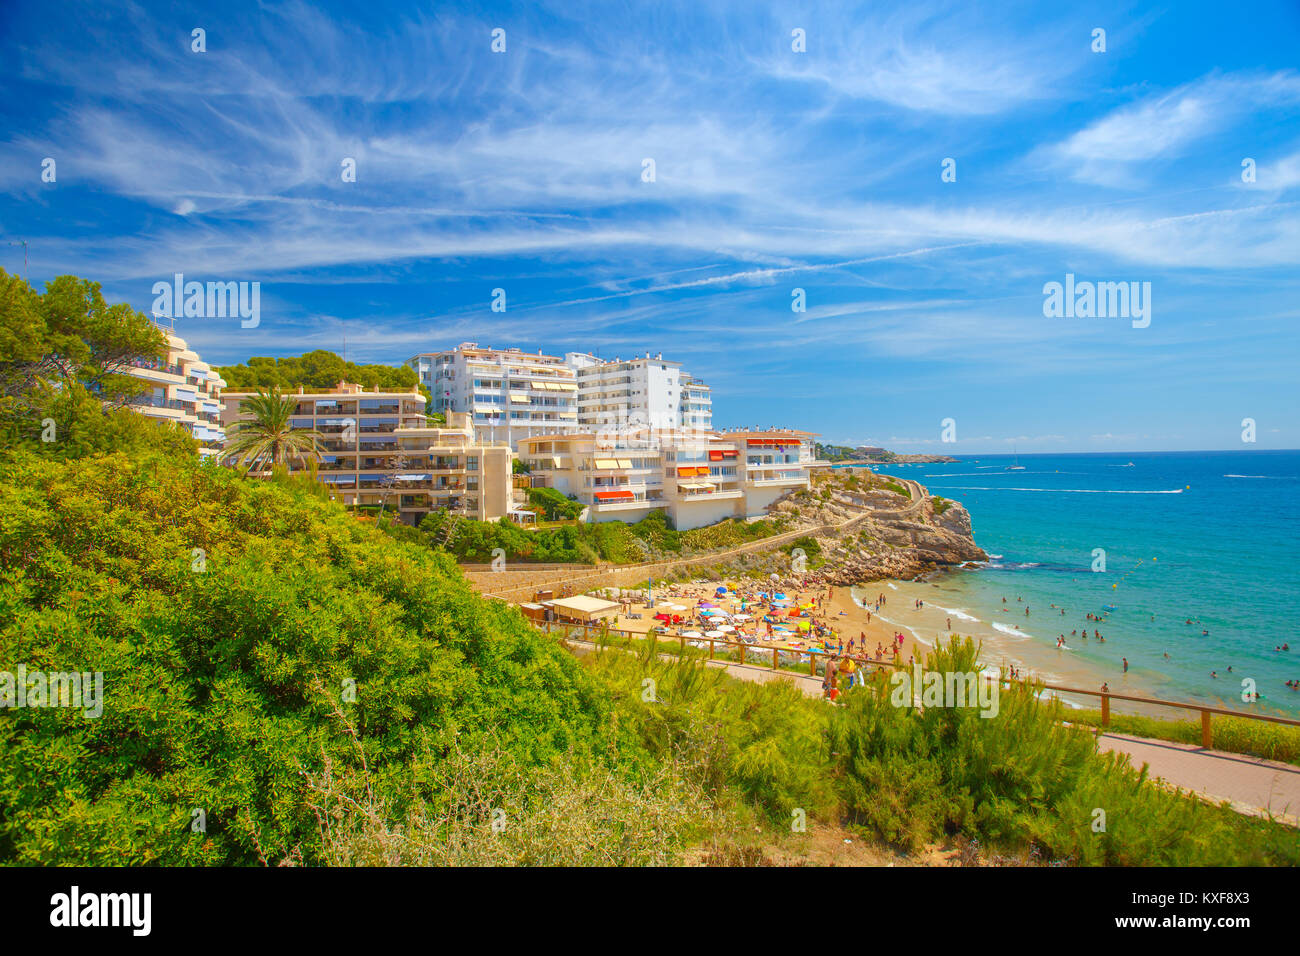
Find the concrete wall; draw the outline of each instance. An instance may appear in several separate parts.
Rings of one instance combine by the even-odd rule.
[[[684,531],[716,523],[724,519],[736,516],[736,508],[744,506],[744,499],[731,498],[718,501],[700,500],[687,501],[679,499],[669,509],[677,530]]]
[[[748,486],[746,492],[745,504],[748,510],[747,517],[763,517],[767,515],[767,507],[792,490],[794,486],[768,486],[760,487]]]
[[[651,512],[657,510],[662,510],[662,505],[647,504],[645,507],[639,508],[619,509],[606,512],[602,512],[597,505],[588,509],[588,521],[595,523],[618,521],[629,523],[635,523],[643,519]]]

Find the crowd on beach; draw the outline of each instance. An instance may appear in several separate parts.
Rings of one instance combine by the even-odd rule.
[[[816,652],[819,657],[817,669],[822,673],[825,696],[837,699],[840,689],[863,681],[868,668],[890,663],[901,665],[906,637],[896,630],[888,644],[878,639],[872,649],[865,630],[854,635],[843,610],[833,608],[834,586],[812,585],[804,579],[787,579],[763,583],[753,582],[713,584],[699,583],[670,586],[655,594],[655,633],[683,637],[702,646],[706,638],[747,644],[802,657],[798,652]],[[883,593],[865,610],[868,622],[887,600]],[[911,666],[915,656],[908,654],[906,664]]]
[[[668,636],[680,636],[701,647],[708,640],[737,642],[789,654],[791,663],[810,651],[817,654],[814,671],[823,677],[823,692],[834,700],[841,689],[863,681],[871,669],[892,665],[912,667],[915,652],[908,652],[906,635],[891,626],[889,636],[879,637],[880,624],[871,639],[851,621],[844,620],[846,612],[833,606],[837,588],[813,576],[762,581],[750,580],[669,585],[655,592],[655,606],[637,609],[653,617],[653,631]],[[1084,614],[1082,627],[1072,628],[1068,638],[1107,643],[1100,627],[1107,619],[1108,612]],[[864,615],[868,626],[889,600],[883,591],[863,605],[849,598],[860,624]],[[1023,680],[1019,666],[1004,661],[1003,672],[1007,679]],[[1066,633],[1060,632],[1056,644],[1057,650],[1069,650]],[[1300,679],[1285,682],[1288,689],[1300,693]],[[1068,609],[1052,603],[1050,609],[1065,617]],[[1131,663],[1123,656],[1119,666],[1126,675]],[[914,610],[925,608],[924,599],[914,600]],[[1290,652],[1289,643],[1273,648],[1278,652]],[[1004,611],[1015,607],[1003,596]],[[1110,693],[1108,682],[1101,684],[1102,693]],[[1201,627],[1200,621],[1187,620],[1189,626]],[[624,597],[629,613],[634,601]],[[947,631],[952,634],[952,620],[947,618]],[[1025,606],[1024,616],[1031,617],[1031,607]],[[1022,596],[1015,603],[1024,605]]]

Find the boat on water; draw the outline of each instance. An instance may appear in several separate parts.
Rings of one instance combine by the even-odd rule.
[[[1014,464],[1010,466],[1006,466],[1005,471],[1014,471],[1025,470],[1025,466],[1021,466],[1018,461],[1018,452],[1016,455]]]
[[[1134,463],[1130,461],[1124,465],[1120,466],[1123,467],[1135,467]]]

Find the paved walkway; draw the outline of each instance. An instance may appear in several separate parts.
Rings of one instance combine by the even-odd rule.
[[[1230,801],[1238,811],[1255,814],[1270,812],[1294,825],[1300,825],[1300,767],[1245,755],[1205,749],[1189,744],[1154,740],[1113,733],[1105,733],[1098,736],[1099,749],[1104,752],[1118,751],[1127,755],[1132,765],[1139,767],[1145,762],[1149,767],[1149,776],[1185,790],[1190,790],[1217,801]]]
[[[1101,752],[1123,752],[1136,769],[1147,763],[1149,777],[1185,791],[1191,791],[1216,802],[1228,801],[1239,812],[1251,815],[1271,814],[1283,822],[1300,827],[1300,767],[1245,755],[1205,749],[1193,745],[1155,740],[1114,733],[1098,734],[1098,747]],[[793,680],[807,697],[822,697],[822,679],[786,671],[774,671],[770,667],[709,660],[705,666],[724,669],[735,678],[757,683],[766,683],[779,679]],[[595,645],[571,639],[568,643],[586,649]],[[664,653],[664,660],[676,660],[676,655]]]

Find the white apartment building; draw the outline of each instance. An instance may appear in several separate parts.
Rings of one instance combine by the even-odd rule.
[[[467,413],[479,438],[488,443],[504,442],[514,449],[523,437],[571,432],[578,423],[577,406],[578,387],[574,370],[558,357],[523,352],[517,348],[505,349],[480,348],[476,343],[463,343],[452,349],[419,354],[406,362],[432,394],[432,411]]]
[[[721,436],[741,450],[741,476],[745,488],[747,505],[751,515],[764,513],[769,505],[793,489],[811,487],[811,475],[814,470],[831,466],[830,461],[816,459],[816,433],[790,429],[727,431]]]
[[[616,425],[643,425],[658,430],[710,431],[712,424],[711,388],[682,370],[681,363],[664,360],[661,352],[653,358],[648,352],[642,357],[624,361],[620,357],[608,362],[588,353],[569,352],[565,356],[565,363],[576,372],[578,425],[587,426]]]
[[[130,407],[142,414],[161,421],[169,421],[187,430],[199,443],[201,456],[217,455],[226,439],[225,430],[221,420],[224,409],[222,390],[227,383],[170,329],[159,326],[168,340],[166,359],[134,362],[124,373],[148,383],[152,389],[133,401]]]
[[[551,487],[587,505],[587,520],[637,522],[654,510],[665,510],[679,531],[702,527],[729,518],[763,518],[769,505],[786,492],[811,485],[811,470],[830,464],[811,457],[812,434],[799,432],[760,432],[726,435],[648,430],[641,441],[636,434],[611,439],[612,432],[581,432],[552,436],[535,436],[520,441],[519,456],[529,467],[535,487]]]

